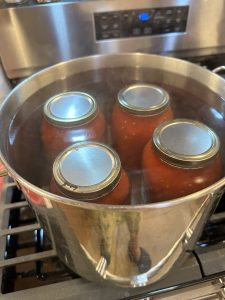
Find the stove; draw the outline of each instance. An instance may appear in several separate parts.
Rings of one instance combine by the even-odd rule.
[[[196,63],[211,70],[225,63],[225,40],[224,29],[225,7],[224,0],[152,0],[150,5],[148,0],[133,1],[123,0],[106,1],[96,0],[89,1],[13,0],[0,0],[0,63],[0,100],[24,78],[45,67],[61,61],[86,55],[117,52],[143,52],[174,56]],[[165,279],[152,286],[139,289],[128,289],[105,287],[87,281],[64,266],[58,258],[52,241],[47,238],[36,217],[23,195],[10,177],[5,177],[0,183],[0,300],[74,299],[115,300],[141,299],[146,300],[167,299],[177,300],[183,299],[204,300],[225,299],[225,195],[221,200],[215,212],[208,222],[193,252],[186,253],[186,258],[181,266],[174,268]]]

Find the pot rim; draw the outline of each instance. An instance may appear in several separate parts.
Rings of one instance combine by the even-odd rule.
[[[34,192],[53,201],[66,202],[71,205],[78,206],[89,209],[106,209],[120,211],[122,210],[127,211],[153,209],[172,206],[181,204],[181,203],[205,196],[210,196],[216,191],[225,186],[225,176],[215,183],[206,188],[194,193],[181,197],[161,202],[145,204],[129,205],[111,205],[91,203],[60,196],[53,194],[38,187],[26,180],[13,169],[3,155],[0,148],[0,158],[8,171],[15,181],[19,183],[20,186],[25,187]],[[214,87],[209,89],[218,94],[223,91],[224,93],[224,99],[222,95],[220,100],[225,102],[225,81],[218,75],[193,63],[185,61],[181,59],[172,57],[153,54],[138,53],[131,53],[102,54],[94,55],[71,59],[71,60],[60,62],[35,73],[24,80],[13,89],[5,98],[0,107],[0,111],[2,110],[5,104],[11,96],[15,94],[18,90],[28,82],[35,78],[37,78],[43,74],[50,72],[55,69],[65,66],[73,61],[86,62],[103,57],[110,60],[112,58],[125,56],[131,58],[142,59],[140,58],[165,59],[168,61],[176,62],[188,68],[190,65],[198,71],[204,73],[213,78],[215,82]],[[218,90],[221,85],[224,85],[224,89]],[[82,72],[88,71],[86,69]]]

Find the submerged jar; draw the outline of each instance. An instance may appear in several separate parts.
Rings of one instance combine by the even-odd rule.
[[[53,177],[50,188],[50,192],[63,196],[67,196],[74,199],[89,202],[101,204],[112,204],[116,205],[123,204],[128,204],[130,188],[128,176],[121,166],[121,163],[119,157],[115,151],[104,144],[93,142],[84,142],[82,143],[77,143],[64,150],[56,159],[53,166]]]
[[[219,180],[222,176],[222,166],[219,153],[220,145],[219,139],[215,132],[207,126],[199,122],[186,119],[174,119],[176,120],[166,122],[158,126],[155,130],[153,135],[153,139],[148,142],[143,151],[143,163],[145,187],[148,190],[149,202],[154,202],[170,200],[196,192],[209,186]]]
[[[161,123],[167,120],[172,119],[173,115],[170,105],[170,101],[168,93],[160,87],[147,84],[135,84],[121,90],[118,94],[118,98],[116,103],[114,106],[112,116],[112,134],[114,147],[120,156],[123,166],[128,170],[141,169],[141,164],[142,152],[144,147],[152,135],[155,128]]]
[[[59,94],[49,99],[44,106],[44,117],[41,129],[41,136],[44,147],[48,157],[55,158],[63,149],[76,142],[80,142],[88,140],[99,141],[103,139],[106,127],[103,113],[99,110],[95,99],[91,96],[82,92],[75,91],[73,92],[68,92]]]

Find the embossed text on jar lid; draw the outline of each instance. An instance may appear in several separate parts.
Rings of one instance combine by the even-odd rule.
[[[144,84],[134,84],[121,90],[118,94],[118,102],[122,108],[128,111],[133,114],[140,115],[146,115],[146,116],[158,114],[164,110],[169,104],[169,95],[165,90],[160,87],[154,85]]]
[[[44,114],[47,119],[52,123],[63,126],[67,126],[78,125],[86,122],[90,120],[95,117],[97,110],[97,106],[96,102],[93,97],[87,94],[82,92],[75,91],[73,92],[68,92],[59,94],[52,97],[45,103],[44,110]]]
[[[207,126],[197,121],[186,119],[177,119],[165,122],[158,126],[155,130],[153,136],[153,142],[158,151],[159,155],[167,162],[178,166],[185,167],[200,167],[215,157],[219,151],[220,145],[219,139],[213,130]]]
[[[61,190],[68,193],[74,197],[91,199],[106,194],[114,188],[120,178],[121,164],[119,157],[114,150],[104,144],[93,142],[82,142],[74,144],[61,153],[56,159],[53,166],[53,175]]]

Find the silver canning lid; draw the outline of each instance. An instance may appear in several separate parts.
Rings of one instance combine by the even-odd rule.
[[[153,136],[153,142],[158,151],[158,152],[162,159],[171,164],[176,165],[181,167],[196,168],[203,166],[207,162],[214,158],[217,154],[219,150],[220,146],[219,139],[213,130],[201,123],[196,121],[185,119],[177,119],[165,122],[158,126],[155,130]]]
[[[106,145],[94,142],[80,142],[82,143],[77,143],[69,147],[60,154],[56,159],[53,166],[53,175],[55,179],[62,191],[73,196],[76,196],[79,200],[80,198],[93,199],[102,196],[112,190],[118,182],[120,178],[121,164],[119,157],[115,151]]]
[[[52,97],[45,103],[44,108],[44,114],[48,121],[55,124],[63,126],[67,126],[78,125],[85,122],[85,123],[95,117],[97,110],[97,105],[94,99],[89,95],[85,93],[81,92],[67,92],[56,95]]]
[[[140,115],[148,115],[146,116],[158,114],[164,110],[169,104],[169,95],[165,90],[160,87],[152,85],[144,84],[135,84],[121,90],[118,94],[118,101],[121,107],[126,110],[133,114]]]

